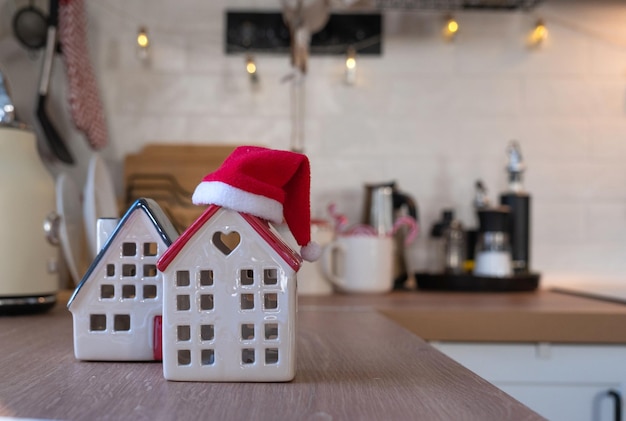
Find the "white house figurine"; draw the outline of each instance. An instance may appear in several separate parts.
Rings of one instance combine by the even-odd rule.
[[[162,275],[157,269],[157,261],[161,255],[179,235],[157,203],[150,199],[138,199],[128,210],[101,249],[74,292],[68,303],[68,307],[73,316],[74,353],[77,359],[108,361],[136,361],[160,359],[161,346],[160,333],[160,320],[162,312],[163,288]]]
[[[148,199],[140,199],[131,207],[115,229],[76,290],[68,305],[74,316],[74,340],[76,358],[90,360],[141,360],[162,359],[164,376],[167,380],[190,381],[289,381],[295,377],[296,329],[296,274],[304,260],[313,261],[319,257],[320,247],[310,239],[310,171],[308,158],[303,154],[244,145],[235,149],[218,170],[204,177],[191,198],[195,205],[209,205],[201,216],[178,237],[172,225],[155,202]],[[301,249],[298,254],[286,244],[269,223],[281,224],[284,220]]]
[[[163,369],[165,378],[171,380],[216,381],[287,381],[293,379],[295,372],[296,284],[296,273],[302,262],[301,258],[274,233],[267,222],[251,215],[212,205],[170,247],[158,261],[158,269],[163,272],[164,287],[163,316]]]

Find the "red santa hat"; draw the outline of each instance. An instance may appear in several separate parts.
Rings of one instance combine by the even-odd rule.
[[[310,222],[310,165],[307,157],[303,154],[252,146],[242,146],[235,149],[216,171],[205,176],[202,181],[196,188],[192,198],[193,204],[200,205],[213,204],[259,217],[278,224],[286,222],[297,243],[301,246],[300,253],[304,260],[314,261],[319,258],[321,250],[319,245],[311,241]]]

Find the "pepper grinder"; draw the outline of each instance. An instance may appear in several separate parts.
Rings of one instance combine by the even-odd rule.
[[[444,269],[444,273],[451,274],[463,274],[465,271],[466,247],[465,234],[462,223],[454,218],[444,232],[444,256],[445,262]]]
[[[431,270],[436,273],[440,273],[442,269],[444,269],[446,265],[445,234],[450,224],[454,219],[454,211],[451,209],[443,209],[441,213],[441,219],[433,224],[431,228],[430,235],[432,242],[429,248],[431,252]]]
[[[529,193],[524,190],[522,177],[525,168],[519,144],[515,140],[510,143],[507,153],[508,157],[507,173],[508,171],[508,190],[500,195],[500,204],[510,207],[510,216],[508,226],[509,239],[511,244],[512,268],[514,273],[526,273],[530,272],[530,256],[529,249],[531,197]]]

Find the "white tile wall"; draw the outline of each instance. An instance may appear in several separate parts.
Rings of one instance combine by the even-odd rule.
[[[360,218],[363,182],[393,180],[419,200],[424,235],[410,251],[413,267],[428,265],[427,230],[444,206],[453,206],[466,225],[476,224],[471,207],[474,181],[479,178],[486,182],[494,201],[505,185],[505,149],[509,139],[519,139],[528,162],[527,187],[533,194],[533,266],[545,274],[544,284],[586,278],[626,282],[626,93],[626,24],[626,6],[617,2],[547,2],[533,13],[458,13],[462,31],[453,44],[442,42],[439,33],[442,16],[438,12],[387,13],[383,57],[361,58],[356,86],[342,84],[342,61],[334,57],[312,58],[306,88],[306,150],[313,164],[313,214],[324,217],[328,202],[335,202],[354,222]],[[129,2],[89,2],[93,18],[97,16],[101,29],[95,36],[120,46],[118,67],[100,66],[114,85],[105,87],[117,92],[109,108],[110,125],[124,132],[112,141],[118,160],[147,141],[236,142],[259,143],[288,149],[291,128],[289,86],[280,79],[290,71],[286,57],[257,56],[261,85],[252,89],[243,71],[243,58],[222,55],[223,7],[275,7],[274,1],[207,4],[193,0],[174,8],[166,1],[141,11],[142,0],[134,0],[123,16],[106,16],[100,9],[124,10]],[[134,19],[147,13],[154,41],[151,68],[141,68],[133,54],[131,43],[106,27],[118,27],[132,35]],[[544,14],[549,25],[550,39],[539,51],[525,48],[525,35],[537,16]],[[102,62],[107,54],[96,51],[96,60]],[[190,25],[178,26],[179,19],[191,19]],[[163,15],[174,16],[170,21],[156,18]]]
[[[342,60],[337,57],[313,57],[306,85],[306,151],[312,161],[312,192],[314,216],[326,216],[326,206],[332,201],[355,222],[360,217],[363,181],[397,180],[400,187],[417,198],[421,209],[423,234],[410,251],[411,264],[418,269],[428,264],[428,229],[443,207],[454,207],[466,225],[475,225],[471,204],[475,180],[484,179],[494,201],[505,186],[505,148],[511,139],[519,139],[528,165],[527,188],[533,195],[533,267],[544,274],[543,285],[583,281],[626,282],[626,3],[619,1],[547,0],[534,12],[458,12],[461,30],[454,43],[445,43],[440,36],[442,13],[427,11],[406,13],[386,12],[383,56],[359,58],[357,85],[349,87],[342,82]],[[224,8],[278,8],[279,0],[202,1],[88,0],[92,54],[103,92],[111,136],[111,147],[105,152],[113,165],[121,166],[124,155],[149,142],[252,143],[289,149],[291,128],[289,85],[280,81],[291,70],[286,56],[257,56],[261,84],[255,88],[248,83],[242,56],[226,56],[222,53]],[[551,36],[542,49],[526,49],[525,36],[538,16],[546,18]],[[133,39],[139,25],[147,25],[152,38],[151,63],[140,63],[135,54]]]

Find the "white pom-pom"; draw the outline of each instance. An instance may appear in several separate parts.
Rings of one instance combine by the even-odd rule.
[[[300,253],[303,259],[307,261],[312,262],[318,260],[321,255],[322,249],[320,245],[316,242],[310,241],[307,245],[302,247]]]

